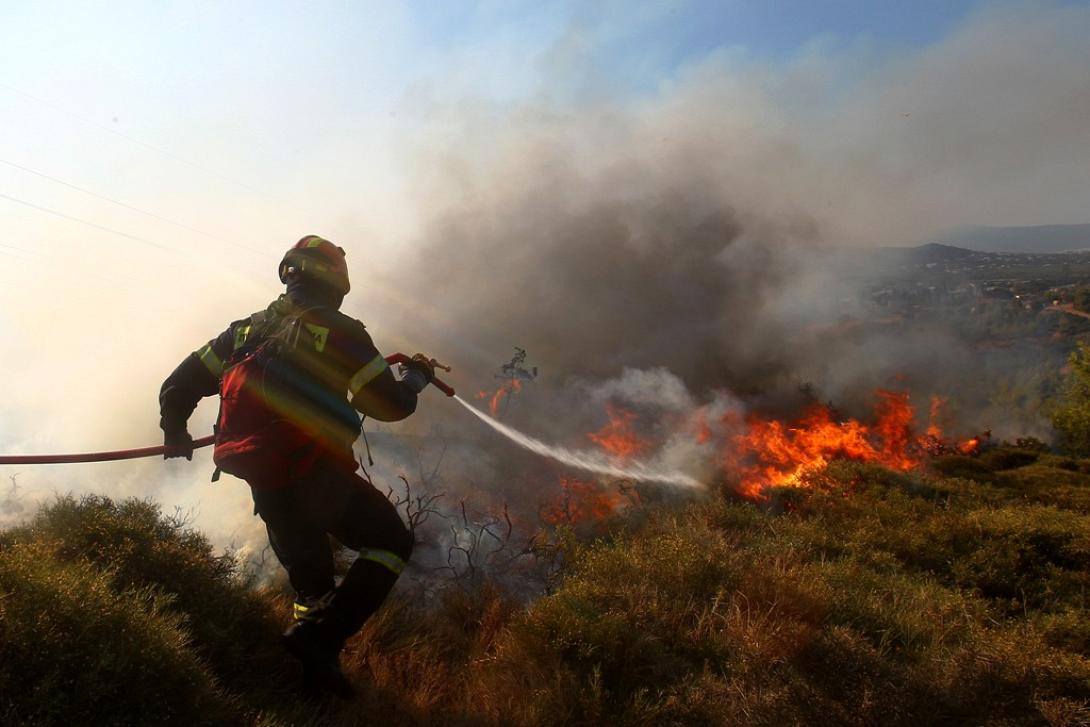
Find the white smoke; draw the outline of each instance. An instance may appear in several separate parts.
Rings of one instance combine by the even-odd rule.
[[[703,483],[679,470],[666,470],[649,463],[637,460],[627,460],[622,463],[600,452],[585,450],[576,450],[547,444],[498,421],[473,407],[457,395],[456,400],[465,408],[497,432],[524,448],[534,453],[554,460],[567,466],[608,477],[628,479],[640,482],[658,483],[691,488],[703,488]]]

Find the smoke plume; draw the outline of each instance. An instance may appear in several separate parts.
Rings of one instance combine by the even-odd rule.
[[[907,373],[921,389],[973,391],[981,358],[941,325],[882,331],[837,330],[837,323],[860,312],[860,261],[877,245],[912,244],[938,229],[969,222],[1082,221],[1081,197],[1090,182],[1090,49],[1084,41],[1090,25],[1088,9],[1038,4],[1006,6],[980,13],[930,48],[900,52],[814,45],[789,62],[775,65],[719,50],[637,100],[545,98],[512,106],[473,104],[432,108],[443,124],[423,138],[417,194],[430,202],[405,286],[440,309],[454,337],[432,329],[464,372],[496,367],[514,344],[525,348],[548,375],[545,384],[566,389],[573,379],[600,380],[619,376],[623,369],[667,368],[699,399],[720,388],[774,405],[806,381],[821,395],[848,400]],[[525,408],[539,420],[573,416],[571,398],[553,391]]]
[[[7,290],[17,303],[2,311],[7,394],[0,403],[4,451],[91,450],[150,444],[158,436],[155,391],[179,358],[238,317],[263,307],[280,291],[272,273],[278,254],[303,233],[323,233],[348,249],[354,288],[344,309],[367,323],[383,351],[423,349],[455,366],[450,380],[466,398],[499,385],[493,374],[519,345],[542,374],[513,400],[503,421],[552,445],[579,449],[605,421],[604,403],[623,400],[637,412],[640,433],[663,443],[660,460],[704,482],[711,462],[700,447],[671,428],[673,415],[693,407],[791,409],[813,394],[847,406],[897,375],[910,373],[921,394],[955,392],[973,398],[961,410],[1004,416],[978,387],[985,359],[940,326],[883,331],[839,325],[861,306],[855,263],[877,244],[913,244],[938,229],[968,224],[1084,223],[1090,168],[1090,9],[1041,1],[1002,6],[978,13],[932,44],[913,50],[814,42],[790,59],[772,61],[723,47],[623,98],[589,81],[597,28],[575,24],[546,56],[540,93],[511,102],[419,91],[405,99],[403,131],[382,148],[412,181],[397,207],[413,225],[372,208],[365,220],[348,202],[322,223],[290,231],[251,199],[237,204],[196,184],[160,195],[181,205],[169,215],[185,219],[186,209],[223,209],[198,221],[203,228],[247,231],[260,240],[260,260],[226,244],[123,219],[99,220],[185,251],[181,258],[107,237],[46,255],[37,275],[7,274]],[[533,514],[563,471],[516,448],[434,391],[426,391],[417,417],[396,430],[458,440],[423,464],[404,448],[375,437],[382,486],[428,479],[455,504],[460,494],[483,493]],[[71,489],[156,497],[171,507],[200,505],[196,523],[217,539],[261,550],[265,539],[240,482],[206,483],[212,466],[203,452],[193,462],[143,463],[18,473],[26,504]],[[364,170],[373,163],[356,139],[367,124],[347,118],[297,159],[336,160]],[[314,191],[308,205],[333,192],[324,167],[295,174],[285,188]],[[11,226],[11,240],[71,236],[70,223],[57,221],[42,232]],[[190,428],[196,435],[209,431],[215,405],[204,404]],[[348,200],[351,176],[341,171],[334,199]],[[405,253],[391,264],[384,257],[396,246]],[[309,144],[311,137],[300,131],[291,143]],[[161,199],[138,202],[159,211]],[[94,209],[65,208],[91,218]]]

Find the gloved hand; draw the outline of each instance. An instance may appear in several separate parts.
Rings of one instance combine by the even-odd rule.
[[[421,392],[434,378],[434,367],[429,359],[422,354],[417,353],[408,363],[403,364],[405,371],[402,380],[407,386],[417,393]]]
[[[168,449],[164,454],[164,459],[184,457],[191,462],[193,454],[193,439],[186,429],[182,429],[172,432],[164,432],[164,444]]]
[[[416,370],[421,372],[426,377],[427,383],[431,383],[434,379],[435,375],[435,367],[431,360],[423,354],[419,353],[412,356],[411,362],[407,365],[410,370]]]

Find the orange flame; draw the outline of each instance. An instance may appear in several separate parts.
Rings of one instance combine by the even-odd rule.
[[[959,453],[965,455],[974,455],[979,452],[982,442],[981,437],[973,437],[969,439],[957,444],[956,448]]]
[[[606,408],[609,421],[600,431],[586,435],[590,439],[603,449],[618,459],[628,459],[650,448],[650,443],[636,434],[633,430],[633,425],[636,419],[636,414],[607,403]]]
[[[560,483],[561,491],[560,495],[540,510],[541,519],[548,525],[573,524],[604,521],[624,506],[633,504],[633,495],[638,502],[638,494],[631,490],[626,494],[623,488],[615,489],[596,480],[583,480],[571,477],[561,477]],[[587,437],[602,449],[618,460],[624,460],[633,457],[650,448],[651,443],[634,432],[636,413],[608,404],[606,410],[609,422],[596,432],[588,433]]]
[[[712,429],[707,420],[706,413],[702,407],[695,415],[691,424],[696,442],[701,445],[706,444],[712,439],[713,435]]]
[[[927,454],[938,454],[949,450],[950,445],[943,437],[939,421],[944,400],[939,397],[932,398],[929,425],[925,435],[917,437],[912,433],[915,411],[906,392],[878,390],[872,425],[852,418],[837,422],[826,406],[813,407],[791,425],[753,415],[742,421],[736,414],[725,417],[721,422],[728,431],[741,431],[728,438],[721,455],[722,465],[739,475],[741,494],[752,499],[763,499],[768,488],[778,486],[804,486],[805,475],[823,468],[836,458],[880,464],[895,470],[906,471],[920,466]],[[953,446],[963,453],[975,453],[979,448],[979,440],[975,438]]]
[[[895,469],[906,470],[917,466],[919,462],[918,458],[909,453],[910,448],[914,443],[912,432],[915,412],[910,402],[908,392],[894,392],[880,389],[877,393],[879,401],[875,408],[877,422],[874,428],[879,435],[884,446],[880,449],[877,457],[873,460]]]
[[[505,397],[521,391],[522,385],[518,379],[511,379],[499,387],[495,392],[479,391],[477,395],[477,399],[483,399],[490,398],[489,403],[489,411],[493,417],[497,417],[499,407]]]
[[[624,496],[618,491],[606,488],[596,481],[562,477],[560,481],[561,491],[559,496],[541,509],[541,519],[549,525],[574,524],[590,521],[599,522],[607,519],[621,506],[627,502]]]
[[[932,395],[929,414],[929,423],[926,432],[926,436],[935,439],[941,439],[943,435],[942,430],[941,423],[944,417],[944,411],[948,398],[936,395]]]
[[[853,418],[837,420],[831,407],[816,404],[790,423],[753,414],[746,416],[734,410],[709,419],[709,408],[701,407],[684,418],[676,427],[692,436],[697,444],[716,447],[720,466],[738,480],[741,495],[760,501],[771,487],[806,487],[809,473],[821,470],[837,458],[878,464],[902,472],[920,467],[928,457],[951,453],[977,455],[990,437],[989,432],[962,442],[945,438],[942,427],[946,398],[931,396],[926,433],[918,435],[914,430],[916,413],[907,391],[878,390],[872,416],[866,422]],[[542,517],[549,523],[604,519],[626,500],[622,495],[595,482],[563,478],[561,504],[553,503]],[[635,432],[636,414],[607,403],[608,424],[586,436],[616,459],[630,459],[650,449],[654,444]]]

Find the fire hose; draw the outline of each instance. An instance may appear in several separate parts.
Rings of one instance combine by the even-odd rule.
[[[87,453],[31,455],[0,455],[0,465],[47,464],[80,463],[113,461],[149,457],[165,454],[171,449],[165,445],[140,448]],[[402,353],[394,353],[385,357],[388,364],[406,365],[413,359]],[[449,397],[455,397],[455,389],[436,377],[430,383]],[[214,435],[193,440],[193,450],[213,444],[215,440]],[[432,366],[449,372],[451,368],[431,359]]]

